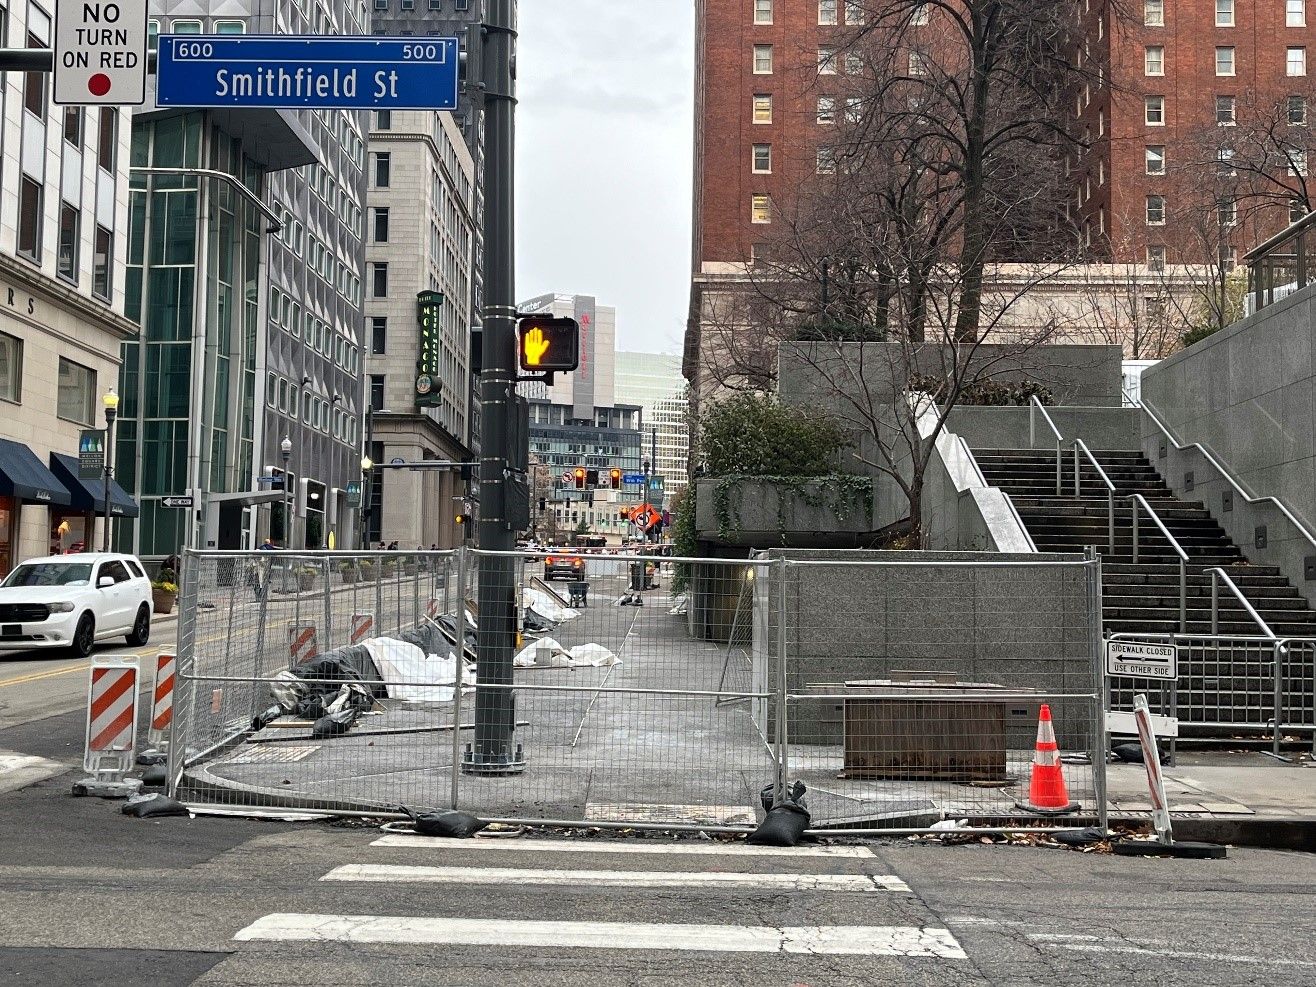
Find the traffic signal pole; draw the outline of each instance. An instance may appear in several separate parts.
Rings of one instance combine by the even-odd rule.
[[[481,442],[479,548],[511,553],[515,546],[515,534],[508,519],[506,485],[513,433],[511,417],[518,363],[514,274],[514,180],[516,0],[487,0],[483,39],[485,118],[485,305],[483,323],[483,356],[480,390],[482,425]],[[475,698],[474,739],[463,755],[462,771],[474,774],[513,774],[525,769],[524,757],[515,739],[514,699],[512,692],[518,558],[508,555],[478,557],[477,689]]]

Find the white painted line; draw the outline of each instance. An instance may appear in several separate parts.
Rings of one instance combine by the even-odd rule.
[[[374,841],[370,846],[417,848],[451,851],[474,849],[487,850],[543,852],[581,852],[585,853],[722,856],[819,857],[862,859],[874,859],[874,854],[868,846],[818,846],[774,847],[749,845],[744,843],[694,842],[661,843],[633,840],[553,840],[506,838],[476,838],[472,839],[440,838],[406,834],[390,834]]]
[[[510,868],[351,864],[339,866],[322,877],[322,881],[391,883],[440,883],[645,888],[716,889],[757,889],[791,891],[869,892],[876,891],[909,892],[908,886],[897,877],[866,875],[764,874],[711,872],[666,872],[599,870],[539,870]]]
[[[469,918],[405,917],[277,913],[263,917],[235,934],[235,941],[300,941],[411,945],[467,945],[726,952],[742,952],[925,957],[965,960],[966,955],[949,930],[938,928],[876,926],[767,927],[544,921],[504,921]]]
[[[1257,956],[1138,947],[1130,945],[1118,945],[1095,942],[1047,942],[1040,937],[1029,937],[1036,939],[1053,948],[1084,952],[1151,956],[1163,958],[1216,962],[1222,962],[1289,967],[1316,968],[1316,962],[1286,959],[1268,956]]]

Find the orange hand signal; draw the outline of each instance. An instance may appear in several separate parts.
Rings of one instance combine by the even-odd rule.
[[[534,328],[524,337],[524,353],[526,365],[532,367],[540,365],[542,359],[551,346],[541,328]]]

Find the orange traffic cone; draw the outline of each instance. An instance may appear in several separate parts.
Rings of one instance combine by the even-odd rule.
[[[1040,814],[1061,814],[1078,810],[1079,804],[1070,802],[1064,780],[1049,705],[1041,704],[1038,729],[1027,803],[1019,803],[1021,807]]]

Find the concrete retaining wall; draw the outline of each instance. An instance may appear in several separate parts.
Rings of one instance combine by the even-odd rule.
[[[1034,410],[1031,419],[1033,426],[1030,446],[1030,408],[1024,407],[956,406],[947,418],[948,427],[963,437],[973,449],[1053,449],[1055,439],[1042,414]],[[1069,451],[1075,438],[1082,438],[1092,450],[1137,450],[1142,447],[1139,414],[1136,408],[1108,407],[1081,408],[1075,407],[1049,407],[1047,411],[1064,437],[1064,448]]]

